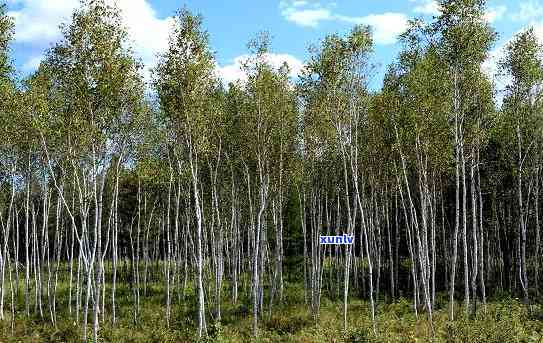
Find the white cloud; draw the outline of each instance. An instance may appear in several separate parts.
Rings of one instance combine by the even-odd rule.
[[[307,27],[317,27],[320,21],[331,20],[333,16],[330,10],[321,6],[320,3],[302,0],[281,0],[279,4],[279,8],[283,17],[292,22],[300,26]]]
[[[526,1],[520,2],[519,10],[511,15],[511,19],[518,21],[528,21],[534,19],[540,19],[543,15],[543,5],[539,1],[535,1],[531,0],[532,1]]]
[[[45,49],[61,37],[61,32],[59,27],[60,23],[69,21],[73,11],[79,4],[79,0],[60,0],[56,1],[36,0],[11,0],[10,4],[16,5],[20,8],[6,13],[13,17],[15,22],[15,42],[33,47],[38,49]],[[44,56],[42,55],[29,57],[22,65],[22,70],[29,73],[36,70]]]
[[[507,7],[503,5],[498,6],[493,8],[489,8],[486,12],[484,16],[485,20],[486,20],[490,23],[492,23],[501,19],[507,10]]]
[[[28,59],[22,66],[22,70],[25,72],[31,72],[37,69],[39,66],[43,58],[43,55],[38,55],[40,56],[35,56]]]
[[[318,2],[287,0],[282,0],[279,5],[281,14],[285,19],[294,23],[300,26],[314,28],[318,26],[320,22],[327,21],[337,21],[349,23],[371,25],[373,28],[375,42],[379,44],[393,44],[396,40],[397,36],[407,28],[407,17],[401,13],[394,13],[372,14],[365,16],[347,16],[333,13],[331,8],[336,6],[332,3],[328,8],[324,7]]]
[[[243,55],[235,58],[232,63],[224,66],[216,65],[216,70],[217,74],[221,79],[226,86],[231,82],[234,83],[239,80],[247,80],[244,72],[242,69],[243,62],[248,59],[248,55]]]
[[[435,16],[439,15],[441,13],[439,4],[435,1],[429,0],[425,0],[424,2],[420,3],[413,8],[413,12],[416,13]]]
[[[543,44],[543,21],[540,21],[542,22],[532,24],[534,31],[535,34],[538,38],[541,44]]]
[[[121,9],[123,20],[127,28],[129,36],[133,43],[134,50],[137,56],[141,58],[145,66],[144,73],[144,79],[150,80],[150,69],[155,66],[157,60],[156,55],[161,52],[165,51],[168,47],[168,37],[170,28],[173,20],[171,16],[163,19],[159,18],[154,10],[146,0],[117,0],[117,6]]]
[[[302,26],[312,27],[316,27],[320,21],[332,19],[332,15],[328,9],[313,9],[295,10],[290,8],[282,13],[285,18],[290,21]]]
[[[292,2],[293,6],[304,6],[308,4],[308,1],[302,0],[295,0]]]
[[[21,8],[8,13],[15,19],[16,29],[15,42],[29,45],[35,48],[46,48],[61,38],[59,24],[68,22],[74,9],[79,6],[79,0],[11,0]],[[146,0],[109,0],[116,3],[120,10],[135,52],[145,65],[144,78],[149,79],[149,70],[156,62],[156,54],[167,48],[169,30],[172,18],[159,18],[154,10]],[[24,71],[32,71],[39,63],[40,57],[31,57],[23,66]]]
[[[505,92],[506,86],[511,83],[511,76],[503,74],[499,69],[499,64],[505,56],[506,51],[505,48],[512,38],[510,38],[502,44],[491,51],[489,53],[486,59],[481,66],[481,69],[493,83],[496,94],[496,103],[499,107],[502,105]]]
[[[216,70],[217,73],[225,85],[231,82],[242,81],[248,79],[242,68],[244,62],[255,57],[252,55],[244,54],[233,59],[232,63],[222,66],[217,65]],[[290,69],[289,77],[295,78],[298,76],[303,68],[303,64],[300,60],[293,56],[288,54],[276,54],[270,53],[265,55],[266,60],[273,68],[278,69],[286,62]]]
[[[510,40],[492,50],[489,53],[486,60],[483,63],[481,67],[482,71],[491,79],[497,79],[499,70],[498,69],[498,65],[505,55],[505,47]]]
[[[378,14],[374,14],[362,17],[339,17],[342,21],[351,22],[357,24],[362,24],[369,25],[372,27],[374,35],[374,40],[378,43],[386,45],[395,43],[398,36],[406,30],[408,19],[403,13],[396,13],[388,12],[390,13]]]
[[[7,13],[15,19],[15,41],[22,43],[26,43],[37,46],[45,47],[60,37],[60,33],[59,24],[67,21],[70,17],[72,12],[79,4],[79,0],[57,0],[53,1],[41,0],[15,0],[11,2],[22,7],[18,10],[10,11]]]

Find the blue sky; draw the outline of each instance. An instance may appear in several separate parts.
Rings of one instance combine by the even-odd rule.
[[[204,15],[204,24],[210,35],[212,49],[216,52],[217,70],[224,80],[229,81],[243,77],[240,68],[240,62],[247,57],[246,43],[260,31],[266,30],[272,35],[272,53],[268,58],[273,65],[280,65],[285,60],[291,67],[294,76],[302,67],[308,56],[307,49],[310,44],[317,43],[328,33],[346,33],[357,23],[372,25],[375,38],[375,48],[374,61],[378,66],[372,85],[378,87],[388,64],[395,59],[400,48],[396,38],[404,29],[408,19],[419,16],[429,19],[440,12],[436,1],[428,0],[362,1],[352,0],[331,1],[323,0],[263,0],[259,1],[233,0],[228,1],[198,0],[177,1],[169,0],[116,0],[123,13],[125,23],[132,38],[136,53],[149,69],[156,61],[155,56],[166,48],[170,17],[179,7],[186,5],[191,11]],[[78,6],[78,0],[8,0],[8,13],[14,17],[16,25],[15,41],[12,45],[13,56],[20,76],[27,75],[36,69],[45,51],[60,38],[59,24],[68,20],[73,9]],[[539,37],[543,40],[543,0],[531,0],[519,2],[511,0],[489,0],[486,16],[500,36],[484,66],[490,75],[494,73],[496,61],[500,58],[504,44],[517,32],[530,25],[534,26]]]

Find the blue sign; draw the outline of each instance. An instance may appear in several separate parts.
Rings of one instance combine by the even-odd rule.
[[[353,244],[354,238],[352,234],[350,235],[344,234],[340,236],[320,236],[319,239],[319,244],[338,244],[342,245],[349,244],[347,245]]]

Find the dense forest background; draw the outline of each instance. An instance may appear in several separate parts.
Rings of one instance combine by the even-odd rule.
[[[410,341],[418,338],[439,341],[536,341],[542,337],[540,212],[543,151],[543,49],[531,29],[516,34],[499,64],[500,78],[508,81],[500,90],[481,68],[497,36],[484,17],[484,0],[440,0],[441,14],[428,23],[415,18],[401,37],[402,51],[387,71],[381,90],[369,89],[368,82],[375,73],[371,27],[356,25],[348,35],[328,35],[312,47],[302,73],[295,79],[289,78],[289,65],[276,69],[268,63],[271,39],[263,32],[248,44],[249,56],[243,67],[246,78],[226,86],[220,81],[202,18],[182,8],[173,19],[168,50],[159,56],[149,84],[142,79],[142,64],[135,58],[118,10],[102,0],[85,1],[62,28],[63,38],[48,51],[37,72],[24,79],[16,79],[9,48],[14,26],[3,5],[0,9],[0,322],[3,339],[72,340],[141,341],[235,340],[334,341],[334,336],[353,340]],[[353,246],[319,245],[318,235],[345,234],[356,237]]]

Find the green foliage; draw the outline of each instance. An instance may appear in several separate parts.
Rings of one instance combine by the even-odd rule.
[[[14,29],[14,25],[12,17],[8,16],[6,13],[6,3],[0,3],[0,87],[4,87],[3,82],[8,77],[12,70],[11,62],[9,55],[9,45],[13,37]]]
[[[191,152],[205,156],[215,156],[211,153],[218,149],[217,145],[221,130],[221,126],[224,121],[221,117],[223,112],[220,107],[221,91],[218,81],[214,73],[214,60],[208,44],[208,36],[202,27],[202,17],[194,15],[184,8],[174,18],[169,39],[169,46],[168,51],[161,55],[158,64],[153,72],[154,77],[153,83],[160,101],[160,114],[164,116],[164,123],[168,131],[166,138],[169,144],[174,144],[174,152],[179,155],[180,143],[187,144]]]
[[[143,108],[143,84],[140,74],[141,65],[135,60],[129,47],[127,35],[118,9],[107,4],[102,0],[83,2],[83,6],[75,11],[70,24],[62,26],[63,39],[48,51],[37,72],[26,81],[28,104],[27,109],[32,121],[35,134],[40,145],[43,138],[61,162],[64,157],[79,162],[88,159],[90,154],[107,165],[115,155],[123,154],[132,137],[130,131],[134,118]]]
[[[5,164],[4,168],[13,170],[13,165],[9,165],[15,161],[14,156],[18,148],[17,143],[23,136],[21,128],[25,128],[24,121],[21,117],[16,115],[20,105],[18,101],[19,95],[16,90],[13,78],[12,68],[9,45],[13,37],[14,29],[13,19],[6,14],[6,5],[0,2],[0,107],[1,105],[0,118],[0,152],[5,158],[0,165]]]
[[[320,48],[312,47],[310,51],[312,55],[305,69],[300,77],[299,92],[304,108],[303,126],[304,132],[304,152],[310,160],[318,160],[329,159],[340,150],[338,145],[344,144],[343,127],[348,125],[349,116],[354,112],[362,115],[367,105],[366,73],[370,70],[369,57],[373,48],[373,41],[370,28],[366,26],[357,26],[345,37],[334,35],[326,36]]]
[[[459,68],[466,70],[479,68],[480,64],[484,61],[491,46],[497,35],[484,19],[485,6],[486,0],[441,0],[439,3],[441,12],[432,28],[434,31],[438,32],[441,40],[438,46],[441,55],[451,68]]]
[[[531,28],[516,35],[506,48],[506,55],[500,63],[500,68],[503,74],[512,77],[512,82],[507,87],[501,113],[496,119],[496,124],[493,131],[494,137],[508,152],[522,149],[515,154],[506,155],[505,163],[519,168],[518,159],[522,157],[517,154],[529,153],[535,142],[540,143],[543,126],[543,119],[540,112],[543,107],[543,97],[537,89],[543,81],[543,63],[540,57],[541,46]],[[532,159],[527,159],[527,164],[531,163]]]
[[[240,118],[240,132],[243,143],[241,152],[244,160],[257,164],[259,159],[273,158],[277,161],[283,159],[282,168],[288,168],[289,162],[295,152],[295,142],[291,138],[295,136],[296,128],[295,124],[297,112],[294,94],[288,80],[289,67],[285,64],[276,71],[267,59],[270,45],[269,37],[265,34],[261,34],[248,45],[254,55],[245,62],[244,68],[248,76],[248,81],[243,85],[244,91],[241,100],[242,105],[238,114]]]
[[[510,300],[500,303],[488,305],[487,313],[479,313],[475,322],[462,317],[453,323],[447,322],[440,332],[443,341],[448,342],[509,342],[528,342],[541,333],[537,332],[540,328],[535,331],[531,327],[532,323],[526,325],[527,315],[526,310],[521,307],[518,303]]]

